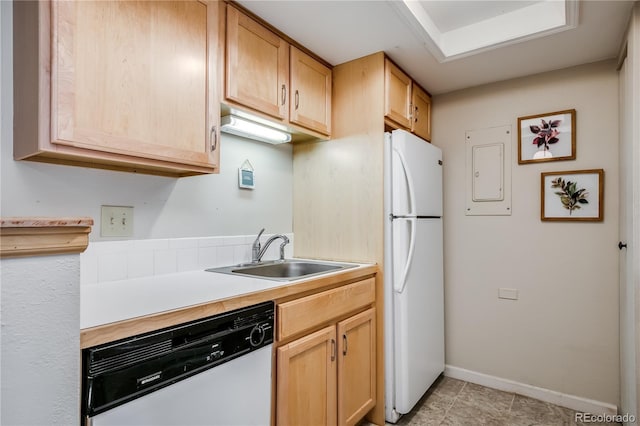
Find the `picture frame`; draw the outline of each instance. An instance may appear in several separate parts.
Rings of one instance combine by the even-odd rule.
[[[589,170],[559,171],[541,173],[541,221],[603,221],[604,217],[604,169],[590,169]]]
[[[555,161],[575,160],[576,156],[576,109],[566,110],[520,117],[518,119],[518,164],[526,164]]]

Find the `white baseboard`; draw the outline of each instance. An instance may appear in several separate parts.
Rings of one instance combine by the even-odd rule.
[[[577,411],[596,415],[600,414],[617,415],[617,407],[611,404],[580,397],[530,385],[469,370],[453,366],[446,365],[444,373],[445,376],[461,380],[507,392],[514,393],[533,398]]]

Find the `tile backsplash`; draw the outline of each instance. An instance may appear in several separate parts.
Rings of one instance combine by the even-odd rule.
[[[162,239],[132,240],[91,242],[86,251],[80,255],[81,273],[81,284],[90,284],[195,270],[237,264],[251,261],[251,247],[256,235],[238,236]],[[275,240],[265,254],[263,260],[278,259],[281,240]],[[285,247],[285,255],[288,259],[293,256],[293,234],[285,234],[291,242]],[[271,235],[263,235],[260,240],[263,244]]]

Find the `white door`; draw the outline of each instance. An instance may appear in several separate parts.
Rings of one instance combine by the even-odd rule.
[[[409,412],[444,369],[444,320],[442,219],[422,219],[408,218],[393,220],[393,299],[394,309],[395,397],[396,411],[403,414]]]
[[[402,130],[394,130],[392,134],[391,152],[392,156],[392,180],[391,184],[392,198],[392,214],[399,216],[415,215],[440,217],[442,213],[442,153],[440,149],[414,135]]]
[[[638,331],[636,327],[636,289],[634,281],[633,262],[633,170],[633,128],[632,79],[629,61],[625,60],[619,74],[620,118],[620,149],[619,156],[620,174],[619,209],[619,236],[621,241],[627,244],[627,248],[620,249],[619,265],[620,293],[620,352],[621,386],[621,413],[638,414],[636,372],[638,371],[636,338]]]

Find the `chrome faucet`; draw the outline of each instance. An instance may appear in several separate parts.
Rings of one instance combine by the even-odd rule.
[[[284,248],[290,241],[287,236],[281,234],[277,234],[272,236],[265,242],[264,247],[261,248],[260,237],[265,230],[263,227],[259,233],[254,241],[252,245],[252,262],[255,263],[260,262],[263,256],[270,245],[276,239],[280,238],[284,241],[280,245],[280,260],[284,260]]]

